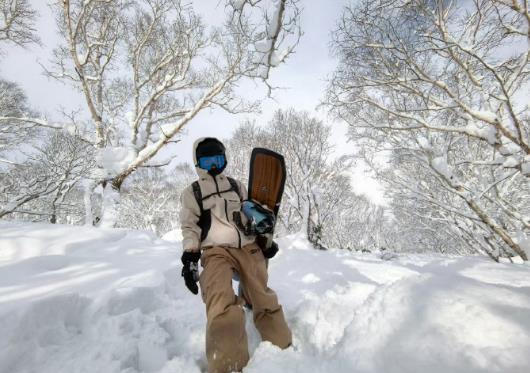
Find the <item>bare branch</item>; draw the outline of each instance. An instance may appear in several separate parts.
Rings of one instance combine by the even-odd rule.
[[[11,42],[19,46],[26,46],[33,43],[39,44],[40,40],[34,25],[37,17],[37,12],[33,10],[27,0],[0,0],[0,42]]]

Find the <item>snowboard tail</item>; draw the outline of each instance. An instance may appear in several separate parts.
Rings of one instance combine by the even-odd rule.
[[[286,178],[286,170],[284,157],[280,154],[268,149],[262,148],[254,148],[251,155],[248,188],[248,198],[256,201],[267,207],[274,212],[275,217],[277,217],[284,189]]]

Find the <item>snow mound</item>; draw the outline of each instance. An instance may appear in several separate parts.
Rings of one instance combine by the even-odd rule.
[[[262,342],[252,323],[252,315],[247,312],[247,329],[252,357],[243,373],[296,372],[432,372],[530,372],[530,266],[523,264],[497,264],[481,257],[452,257],[421,255],[397,255],[389,261],[376,254],[312,250],[302,237],[293,236],[279,240],[281,251],[270,263],[270,286],[277,291],[294,334],[294,346],[283,351],[267,342]],[[205,372],[204,342],[205,316],[201,298],[186,291],[180,276],[180,246],[172,232],[173,242],[158,239],[148,232],[39,224],[0,222],[0,373],[96,372]]]
[[[172,230],[166,233],[162,236],[162,239],[171,242],[178,242],[182,241],[183,238],[182,233],[180,229],[174,229],[176,230]]]

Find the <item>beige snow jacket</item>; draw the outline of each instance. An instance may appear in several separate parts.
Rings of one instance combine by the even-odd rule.
[[[198,180],[203,198],[203,205],[204,213],[210,215],[210,225],[207,236],[201,241],[201,229],[198,224],[201,212],[193,191],[192,185],[188,186],[181,194],[181,205],[180,218],[183,241],[183,250],[192,251],[218,246],[226,246],[240,248],[255,241],[255,236],[246,236],[237,226],[233,219],[233,213],[241,210],[241,200],[247,199],[247,191],[243,184],[237,181],[241,197],[233,190],[229,181],[223,173],[214,177],[204,170],[197,166],[196,151],[197,145],[206,138],[199,138],[193,145],[193,158],[199,178]],[[246,224],[246,217],[241,213],[242,224]]]

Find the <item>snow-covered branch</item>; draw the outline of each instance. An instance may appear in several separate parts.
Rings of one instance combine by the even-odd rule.
[[[27,0],[0,0],[0,42],[11,42],[21,46],[33,43],[39,43],[40,40],[36,33],[35,24],[37,13],[30,5]]]
[[[250,112],[258,109],[258,105],[237,93],[237,88],[242,79],[255,79],[266,83],[271,69],[284,61],[287,54],[292,52],[297,43],[296,32],[300,14],[295,0],[267,1],[252,1],[235,8],[236,3],[227,1],[225,25],[217,28],[208,28],[190,4],[179,0],[143,0],[135,2],[124,0],[67,0],[54,4],[63,43],[55,50],[51,65],[45,69],[50,76],[72,85],[82,93],[90,119],[88,126],[92,129],[99,169],[94,178],[100,178],[100,184],[119,190],[125,179],[141,166],[160,163],[155,158],[163,148],[177,141],[183,130],[204,109],[216,106],[231,113]],[[272,41],[267,51],[268,58],[257,58],[265,53],[256,50],[256,41],[263,39],[264,32]],[[290,48],[285,56],[277,58],[276,49],[284,46]],[[267,68],[266,77],[261,73]]]
[[[447,219],[457,217],[463,229],[480,244],[481,250],[492,250],[491,246],[514,252],[522,258],[529,257],[519,244],[518,235],[528,235],[525,217],[528,207],[523,191],[529,187],[530,132],[528,128],[528,108],[523,99],[530,81],[530,47],[528,43],[528,6],[516,1],[475,1],[468,4],[439,1],[434,2],[397,0],[385,2],[363,1],[346,9],[334,35],[334,50],[341,61],[330,82],[327,103],[333,114],[351,124],[350,138],[364,146],[364,156],[370,158],[382,149],[388,150],[396,172],[383,171],[378,177],[391,186],[400,188],[389,193],[398,199],[402,191],[410,201],[420,202],[420,206],[408,205],[421,215],[426,208],[449,212]],[[466,228],[480,226],[488,240]],[[510,55],[501,51],[510,45],[519,45]]]

